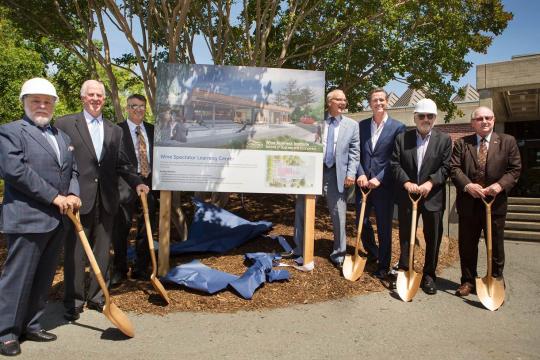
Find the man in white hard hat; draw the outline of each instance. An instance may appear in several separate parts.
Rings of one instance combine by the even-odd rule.
[[[23,119],[0,126],[0,172],[5,183],[3,204],[0,219],[0,227],[8,243],[8,253],[0,280],[0,354],[11,356],[21,353],[19,341],[23,339],[41,342],[55,340],[57,336],[44,330],[39,321],[44,311],[49,289],[52,282],[69,220],[65,215],[68,209],[76,210],[80,207],[78,174],[70,139],[67,135],[50,124],[58,97],[54,86],[44,78],[33,78],[24,83],[20,95],[25,114]]]
[[[435,294],[437,290],[436,285],[436,271],[438,256],[443,230],[443,215],[445,207],[445,184],[450,172],[450,159],[452,147],[451,137],[433,128],[437,115],[437,105],[430,99],[422,99],[416,104],[414,112],[414,120],[416,127],[398,135],[394,147],[391,163],[393,173],[398,190],[398,209],[400,248],[401,252],[398,266],[400,270],[408,270],[409,261],[409,249],[411,229],[412,204],[407,193],[415,194],[422,197],[418,207],[418,216],[422,215],[423,223],[423,231],[426,244],[422,283],[422,289],[428,294]]]

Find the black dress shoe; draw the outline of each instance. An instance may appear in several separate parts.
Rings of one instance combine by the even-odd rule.
[[[75,321],[79,319],[80,317],[80,313],[84,312],[82,306],[79,307],[76,307],[66,308],[64,313],[63,315],[66,320],[71,321]]]
[[[127,275],[124,273],[123,273],[116,272],[112,274],[110,284],[111,282],[111,286],[114,287],[120,286],[123,282],[127,280]]]
[[[21,353],[20,344],[18,340],[7,340],[9,341],[0,342],[0,354],[7,356],[15,356],[20,354]]]
[[[141,271],[133,270],[131,273],[131,278],[134,279],[138,280],[147,281],[150,279],[150,275],[149,273],[145,271]]]
[[[105,304],[105,302],[104,301],[96,302],[88,301],[87,304],[87,308],[90,309],[97,311],[101,313]]]
[[[437,290],[435,282],[431,277],[426,275],[423,280],[422,283],[422,288],[425,293],[431,295],[433,295],[437,293]]]
[[[56,335],[48,332],[43,329],[40,330],[35,332],[26,332],[23,336],[24,339],[29,341],[42,342],[47,342],[54,341],[58,338],[57,337]]]
[[[286,259],[295,259],[301,256],[296,254],[295,254],[293,250],[292,250],[288,252],[284,252],[280,253],[281,258]]]

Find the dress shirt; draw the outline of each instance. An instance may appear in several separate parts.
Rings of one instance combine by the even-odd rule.
[[[60,155],[60,151],[57,140],[54,135],[52,131],[51,125],[47,125],[42,128],[40,128],[42,131],[43,136],[44,136],[55,152],[59,161],[60,162],[61,162]]]
[[[427,148],[430,140],[431,132],[431,130],[423,139],[422,137],[417,130],[416,134],[417,156],[417,175],[419,179],[419,177],[420,171],[426,151]]]
[[[136,124],[129,119],[127,119],[127,122],[129,129],[132,141],[134,145],[135,150],[137,157],[139,156],[138,149],[138,140],[137,136],[136,131],[137,124]],[[141,122],[140,126],[141,130],[142,133],[146,143],[147,156],[149,165],[151,166],[150,161],[150,157],[149,140],[144,124],[144,122]],[[138,158],[137,168],[137,172],[140,173],[140,161]]]
[[[482,138],[482,137],[477,134],[476,133],[477,146],[476,144],[477,153],[477,155],[479,151]],[[486,139],[486,149],[489,150],[489,145],[491,137],[491,136],[493,132],[490,132],[487,136],[483,137]]]
[[[372,116],[371,125],[371,134],[372,150],[374,150],[379,137],[384,127],[384,126],[388,119],[388,115],[386,112],[379,126],[378,127]]]
[[[95,118],[85,110],[83,110],[83,112],[89,131],[91,135],[92,133],[92,128],[96,125],[92,124],[92,123],[94,119],[96,119],[98,123],[100,136],[102,143],[104,139],[104,134],[103,119],[102,114]],[[99,159],[103,148],[103,144],[100,150],[100,154],[97,154]]]
[[[336,152],[335,151],[338,138],[341,120],[342,119],[341,115],[340,115],[333,117],[335,118],[334,127],[334,137],[332,146],[334,147],[333,152],[335,157]],[[326,148],[328,141],[327,142],[328,127],[330,123],[330,116],[331,118],[330,114],[326,119],[324,123],[323,145],[323,154],[326,154]]]

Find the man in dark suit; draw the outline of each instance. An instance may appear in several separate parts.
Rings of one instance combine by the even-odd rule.
[[[391,258],[391,245],[394,196],[394,183],[390,164],[395,138],[399,133],[405,131],[405,125],[400,122],[389,117],[387,111],[387,94],[383,88],[376,88],[371,91],[369,97],[369,104],[373,113],[372,118],[361,121],[359,125],[360,129],[360,161],[357,172],[356,205],[358,218],[360,210],[361,196],[359,187],[372,189],[367,201],[362,236],[362,241],[368,257],[368,263],[379,262],[376,270],[373,275],[382,280],[387,279]],[[375,209],[379,246],[375,242],[374,232],[369,218],[372,208]]]
[[[81,97],[84,109],[81,113],[71,114],[58,119],[55,125],[69,135],[73,143],[75,156],[80,172],[79,180],[81,189],[82,206],[80,210],[82,224],[103,275],[108,283],[110,249],[114,218],[119,206],[118,177],[121,176],[131,187],[136,188],[137,193],[149,191],[148,186],[137,176],[136,171],[131,165],[123,149],[121,128],[104,119],[102,113],[105,100],[105,90],[102,83],[94,80],[88,80],[81,86]],[[65,319],[72,321],[78,319],[86,300],[88,308],[101,311],[104,305],[103,294],[95,277],[91,276],[88,292],[85,292],[85,265],[86,255],[73,230],[65,245],[64,274],[65,295],[64,293]]]
[[[422,215],[424,235],[426,245],[425,260],[423,270],[422,288],[428,294],[435,294],[437,290],[435,282],[439,250],[443,232],[443,215],[445,207],[445,185],[450,169],[450,159],[452,148],[452,142],[449,136],[433,128],[437,115],[437,106],[431,99],[422,99],[416,104],[414,112],[414,121],[417,127],[397,135],[392,157],[391,164],[396,183],[397,191],[400,246],[400,257],[398,267],[402,270],[408,270],[409,251],[411,228],[412,205],[408,193],[422,196],[418,209],[418,216]]]
[[[78,174],[70,139],[65,133],[49,125],[58,99],[54,85],[42,78],[33,78],[24,83],[20,95],[25,111],[24,118],[0,127],[0,175],[5,180],[3,206],[0,219],[0,226],[8,244],[8,253],[0,279],[0,354],[8,356],[17,355],[21,352],[19,342],[21,338],[32,341],[55,341],[57,336],[44,330],[40,323],[56,268],[68,221],[64,215],[68,209],[76,210],[80,207]]]
[[[111,285],[115,286],[120,284],[127,279],[128,268],[127,257],[127,246],[129,233],[131,228],[133,215],[137,212],[136,257],[135,265],[131,273],[132,278],[139,279],[147,279],[149,275],[147,269],[149,262],[149,250],[145,224],[142,210],[139,206],[138,196],[121,177],[119,181],[120,207],[115,219],[115,236],[113,240],[114,253],[113,272],[111,279]],[[151,177],[154,135],[154,125],[144,121],[146,110],[146,98],[139,94],[132,94],[127,99],[127,120],[118,124],[123,131],[123,140],[124,150],[128,157],[130,162],[146,185],[151,189]],[[154,192],[150,192],[147,197],[152,228],[154,228],[155,206]]]
[[[332,220],[334,240],[333,250],[329,258],[336,267],[341,268],[346,252],[346,190],[355,184],[355,174],[359,159],[359,140],[358,127],[355,121],[344,115],[347,105],[346,96],[342,90],[337,89],[328,93],[326,101],[327,105],[327,112],[324,124],[323,141],[324,154],[323,163],[323,193],[326,198],[328,209]],[[296,246],[293,254],[300,256],[303,252],[305,201],[305,196],[298,196],[296,201],[295,218],[295,228],[294,239]]]
[[[496,196],[492,206],[492,230],[493,252],[492,258],[493,272],[493,277],[499,277],[503,275],[504,259],[504,227],[507,209],[507,198],[509,192],[517,182],[521,169],[521,160],[518,148],[514,136],[493,132],[495,117],[491,109],[481,106],[472,113],[471,122],[475,134],[464,137],[456,141],[451,158],[451,177],[456,187],[456,208],[458,213],[459,223],[458,240],[461,265],[461,284],[455,294],[459,296],[467,296],[475,290],[475,279],[477,275],[478,242],[482,229],[486,235],[486,227],[485,206],[481,199],[487,196]]]

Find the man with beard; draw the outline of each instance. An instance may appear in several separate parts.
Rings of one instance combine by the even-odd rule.
[[[109,278],[110,247],[112,239],[114,219],[119,207],[118,177],[121,176],[139,194],[143,192],[148,193],[149,188],[136,173],[123,149],[122,140],[122,129],[102,117],[102,112],[105,101],[105,89],[103,84],[95,80],[87,80],[81,87],[81,98],[84,108],[82,112],[65,116],[57,120],[55,125],[69,135],[73,143],[75,156],[80,172],[80,181],[82,204],[80,211],[82,224],[99,266],[107,282]],[[65,295],[64,293],[65,319],[72,321],[79,319],[85,301],[88,308],[101,312],[104,305],[103,294],[95,277],[91,276],[87,293],[85,289],[85,251],[73,230],[65,243],[64,273]]]
[[[40,342],[56,340],[56,335],[45,331],[40,324],[40,318],[44,311],[48,294],[55,272],[60,251],[69,221],[65,215],[68,210],[76,210],[80,207],[78,173],[69,136],[50,125],[58,98],[54,86],[44,78],[33,78],[23,84],[20,95],[24,108],[24,118],[0,127],[0,173],[5,182],[4,197],[0,225],[8,244],[8,253],[0,280],[0,354],[13,357],[21,352],[19,341],[23,339]]]
[[[423,270],[422,288],[426,293],[431,295],[437,292],[435,274],[443,231],[443,217],[445,206],[445,185],[450,169],[449,163],[452,147],[452,142],[449,136],[433,128],[437,115],[437,106],[431,99],[422,99],[415,105],[414,116],[415,128],[399,134],[396,138],[391,163],[397,189],[400,248],[400,257],[398,266],[399,270],[408,270],[409,251],[411,228],[412,205],[408,193],[423,197],[418,206],[418,216],[422,215],[424,236],[426,245],[425,258]]]

